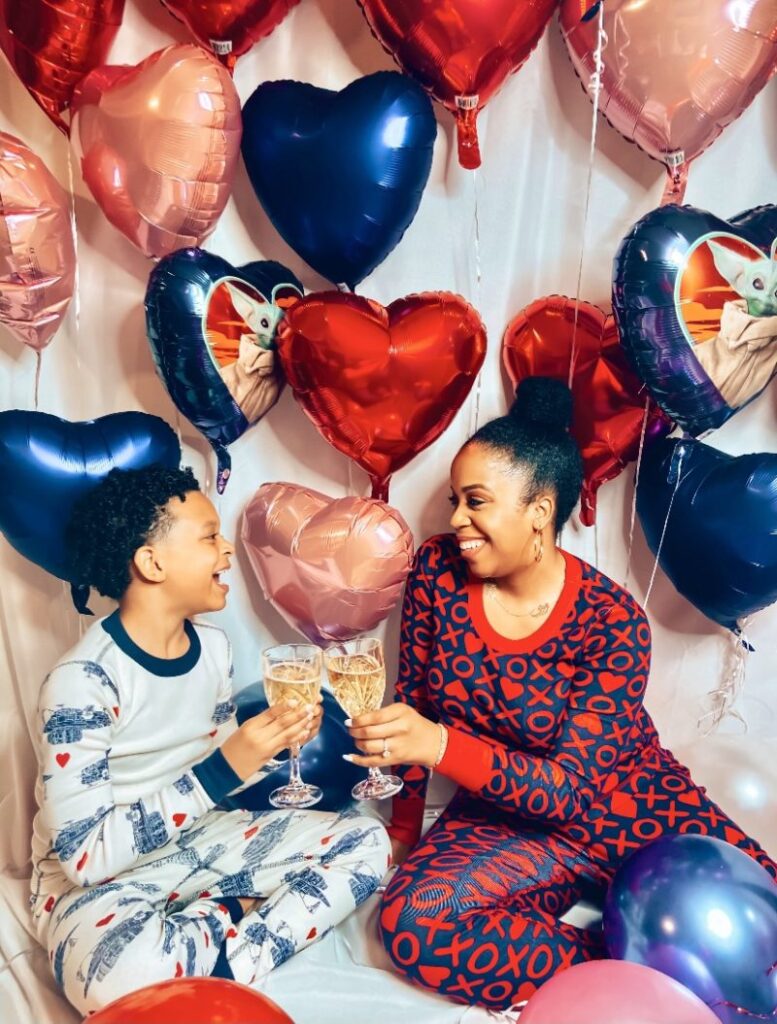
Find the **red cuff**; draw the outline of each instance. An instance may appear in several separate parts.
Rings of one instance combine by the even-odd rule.
[[[390,837],[414,847],[421,837],[425,800],[419,797],[406,797],[395,797],[392,806],[392,818],[387,830]]]
[[[486,742],[459,729],[448,726],[448,742],[445,754],[441,762],[435,769],[468,790],[478,792],[488,783],[493,771],[493,748]]]

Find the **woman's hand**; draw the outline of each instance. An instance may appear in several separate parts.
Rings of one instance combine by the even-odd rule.
[[[366,713],[350,722],[349,731],[357,747],[364,755],[344,755],[349,760],[358,765],[366,767],[403,764],[433,767],[439,754],[441,736],[439,726],[425,718],[413,708],[403,703],[394,703],[375,712]]]
[[[247,720],[221,745],[222,754],[236,774],[244,781],[284,749],[305,743],[315,736],[320,729],[322,714],[321,699],[314,705],[300,705],[295,702],[278,704]]]

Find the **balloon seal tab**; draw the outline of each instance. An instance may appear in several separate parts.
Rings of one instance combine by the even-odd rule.
[[[389,487],[390,477],[386,478],[380,478],[375,476],[371,476],[372,489],[371,492],[371,499],[381,501],[387,503],[389,498]]]
[[[581,18],[581,23],[585,23],[594,19],[596,16],[603,0],[599,0],[596,2],[589,8]]]
[[[216,487],[218,495],[223,494],[231,474],[231,458],[224,445],[216,444],[214,448],[217,458],[218,465],[216,483]]]
[[[675,448],[671,458],[667,476],[667,482],[672,485],[677,485],[681,475],[683,461],[688,449],[686,443],[679,441]]]
[[[225,56],[232,53],[233,45],[231,40],[220,40],[210,39],[209,42],[214,53],[218,56]]]
[[[662,159],[667,169],[667,178],[660,205],[664,206],[670,204],[682,204],[687,186],[688,172],[688,164],[684,150],[679,149],[663,155]]]
[[[78,613],[84,615],[93,615],[93,612],[89,609],[88,604],[90,593],[90,587],[88,586],[71,583],[71,597],[74,605]]]
[[[481,164],[481,157],[477,132],[477,118],[479,103],[479,95],[455,96],[458,155],[459,161],[462,167],[473,170],[478,168]]]

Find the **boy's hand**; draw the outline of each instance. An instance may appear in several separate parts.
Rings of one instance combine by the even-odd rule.
[[[316,705],[297,705],[295,701],[274,706],[244,722],[221,746],[222,755],[243,782],[284,749],[304,743],[319,731],[322,712],[320,699]]]

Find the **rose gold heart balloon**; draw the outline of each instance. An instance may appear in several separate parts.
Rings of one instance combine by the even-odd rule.
[[[23,142],[11,135],[0,132],[0,319],[19,340],[39,351],[47,345],[61,324],[73,294],[76,258],[70,221],[68,196],[43,162]]]
[[[267,483],[258,490],[244,511],[240,536],[265,596],[290,624],[313,643],[343,641],[371,629],[389,613],[399,597],[413,559],[413,535],[399,513],[381,501],[352,497],[334,499],[314,490],[288,483]]]
[[[603,10],[603,41],[600,110],[615,128],[651,156],[667,165],[671,177],[663,201],[682,202],[688,163],[709,146],[729,123],[741,114],[769,79],[777,64],[777,2],[767,0],[605,0],[602,10],[590,0],[563,0],[560,23],[572,62],[587,92],[593,97],[595,86],[595,65],[600,15]]]
[[[161,257],[179,248],[198,245],[211,233],[228,199],[239,152],[241,133],[240,101],[229,73],[215,58],[193,44],[171,46],[153,54],[137,66],[105,66],[95,69],[80,83],[73,100],[73,122],[71,132],[81,163],[84,179],[108,219],[148,256]]]

